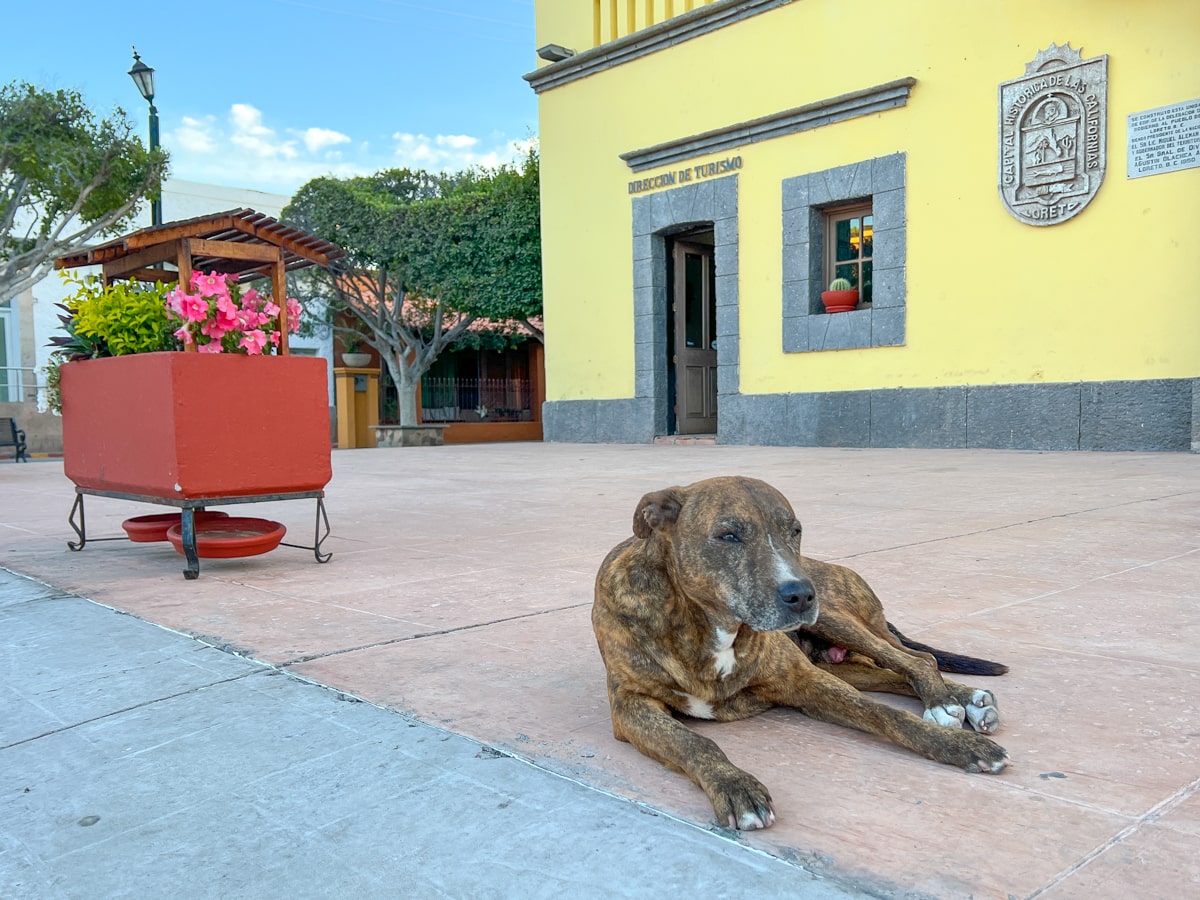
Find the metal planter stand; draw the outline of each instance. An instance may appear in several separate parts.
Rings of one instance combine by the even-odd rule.
[[[190,499],[180,499],[100,490],[75,486],[76,496],[69,515],[69,523],[79,538],[78,542],[68,540],[67,545],[71,551],[80,552],[88,542],[84,504],[84,495],[90,495],[170,506],[181,510],[181,535],[187,564],[182,573],[187,580],[197,579],[199,572],[199,558],[197,550],[194,513],[207,507],[298,499],[317,499],[314,535],[314,544],[311,546],[281,542],[281,546],[285,546],[313,551],[316,563],[323,564],[331,559],[333,553],[322,553],[321,546],[331,532],[323,500],[324,491],[312,491],[244,496],[213,497]],[[128,537],[91,538],[91,542],[120,540],[128,540]]]

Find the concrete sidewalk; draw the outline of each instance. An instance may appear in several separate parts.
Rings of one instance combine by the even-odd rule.
[[[324,856],[295,835],[320,833],[327,854],[348,853],[363,880],[387,871],[377,890],[387,893],[410,855],[421,859],[422,893],[473,896],[551,891],[592,897],[655,892],[664,880],[723,896],[795,893],[809,869],[850,890],[895,897],[1174,897],[1200,889],[1200,457],[1181,454],[1113,454],[528,444],[337,452],[327,498],[335,557],[324,567],[292,548],[247,560],[203,561],[199,580],[185,583],[170,545],[94,544],[75,554],[65,550],[72,490],[58,463],[0,467],[0,565],[228,650],[197,649],[206,681],[161,704],[164,722],[186,734],[255,727],[246,758],[248,775],[225,792],[186,771],[175,799],[205,826],[158,860],[160,878],[178,872],[185,897],[217,890],[179,847],[203,857],[207,847],[239,847],[242,875],[304,866]],[[645,491],[731,472],[766,478],[790,497],[805,526],[806,553],[851,564],[872,582],[893,620],[912,638],[1009,663],[1011,674],[978,682],[997,692],[1005,722],[997,736],[1014,765],[998,777],[968,776],[864,736],[779,709],[742,723],[696,725],[772,790],[780,820],[769,830],[737,836],[715,827],[703,793],[611,737],[602,673],[588,619],[592,580],[601,557],[629,532],[633,507]],[[465,783],[541,811],[495,833],[494,819],[410,797],[408,754],[437,770],[450,798]],[[330,755],[328,779],[266,768],[298,718],[351,736],[347,764]],[[406,741],[407,719],[297,683],[290,676],[311,680],[480,743],[449,736],[445,758]],[[33,852],[49,878],[67,856],[47,833],[31,846],[5,829],[0,875]],[[89,536],[118,535],[122,518],[159,511],[144,505],[88,497]],[[312,508],[295,501],[229,510],[282,520],[299,543],[312,533]],[[0,751],[8,798],[12,751],[48,759],[31,748],[134,715],[131,711]],[[296,786],[290,805],[267,806],[253,785],[273,776]],[[598,819],[623,834],[609,856],[587,869]],[[382,779],[364,777],[372,740],[400,747]],[[153,838],[121,843],[104,859],[118,875]],[[203,774],[237,769],[235,750],[201,752]],[[682,844],[717,856],[673,870],[680,852],[663,835],[677,832]],[[23,707],[5,718],[36,734],[38,711]],[[101,814],[101,821],[70,834],[94,833],[107,819],[98,811],[72,806],[61,821]],[[526,773],[522,781],[487,783],[488,765]],[[126,776],[118,783],[139,806],[154,792]],[[476,759],[481,744],[530,762]],[[445,809],[444,842],[422,843]],[[364,811],[361,827],[338,808],[349,798]],[[69,753],[58,775],[89,777]],[[244,844],[233,820],[257,819]],[[380,718],[351,727],[345,709]],[[612,794],[665,813],[652,818]],[[271,877],[246,889],[274,896]],[[468,863],[470,882],[443,880]],[[189,709],[200,695],[235,694]],[[138,740],[125,741],[120,752],[137,757]],[[310,749],[296,763],[321,765]],[[483,841],[485,864],[469,851]],[[544,831],[526,819],[555,821]]]
[[[0,826],[0,895],[9,898],[139,897],[431,897],[696,896],[710,893],[715,879],[732,887],[725,896],[752,897],[792,895],[833,900],[852,895],[765,854],[753,853],[700,829],[540,770],[486,746],[329,690],[35,582],[0,571],[0,638],[5,676],[0,705],[0,782],[5,801]]]

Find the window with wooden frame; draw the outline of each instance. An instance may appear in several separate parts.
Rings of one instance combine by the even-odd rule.
[[[870,303],[872,299],[872,276],[873,224],[872,203],[859,203],[827,209],[825,213],[825,263],[824,284],[826,288],[835,278],[846,278],[853,288],[860,291],[859,302]]]

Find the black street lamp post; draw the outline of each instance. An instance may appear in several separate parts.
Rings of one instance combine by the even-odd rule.
[[[154,69],[143,63],[134,47],[134,65],[128,73],[149,105],[149,148],[152,152],[159,149],[159,122],[157,110],[153,102],[155,94],[154,85]],[[162,224],[161,186],[155,192],[151,207],[152,225],[157,226]]]

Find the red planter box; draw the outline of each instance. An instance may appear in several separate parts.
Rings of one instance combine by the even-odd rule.
[[[321,490],[331,478],[331,449],[326,360],[310,357],[163,352],[72,362],[61,367],[65,473],[78,487],[175,499],[244,496]]]

